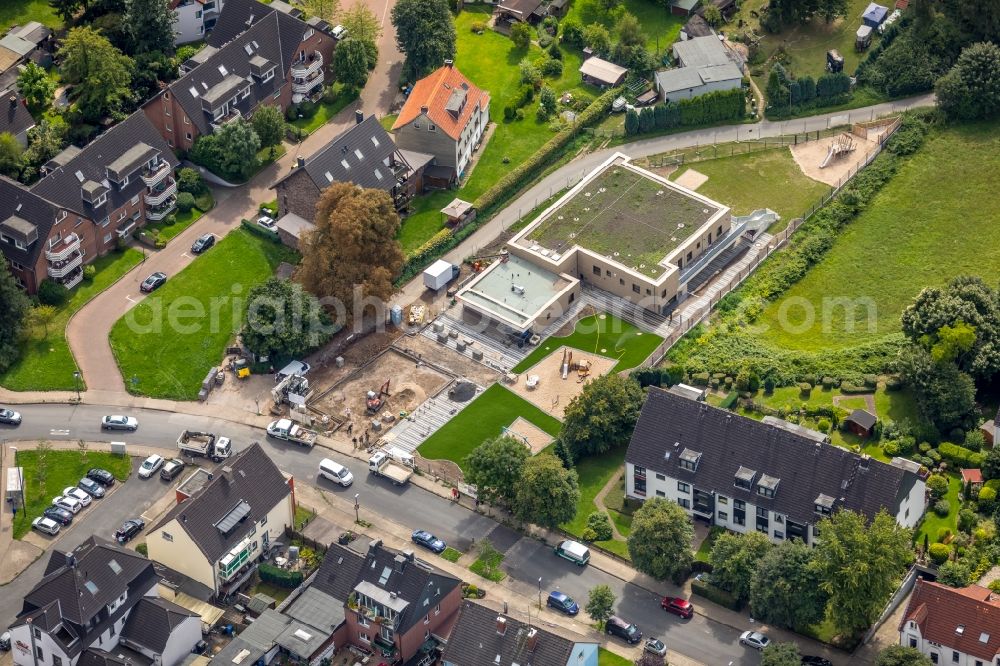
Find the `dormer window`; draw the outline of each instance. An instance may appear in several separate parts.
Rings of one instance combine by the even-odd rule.
[[[241,91],[240,99],[245,99],[249,97],[251,88],[249,85]]]
[[[769,498],[773,498],[775,494],[780,479],[763,474],[762,474],[757,486],[756,491],[758,495]]]
[[[701,456],[701,452],[694,451],[686,448],[681,453],[679,459],[679,466],[683,469],[690,471],[697,471],[697,467]]]
[[[835,499],[824,494],[820,494],[816,499],[814,503],[816,513],[822,516],[828,516],[832,514],[833,507]]]
[[[261,80],[262,82],[266,82],[271,80],[274,77],[275,69],[277,69],[273,67],[267,71],[262,75]]]
[[[753,482],[756,475],[756,471],[740,466],[735,475],[734,485],[738,488],[745,490],[752,490],[753,486]]]
[[[106,203],[107,199],[106,194],[101,194],[93,204],[94,207],[97,208],[102,206]]]

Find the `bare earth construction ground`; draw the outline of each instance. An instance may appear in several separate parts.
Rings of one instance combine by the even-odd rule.
[[[521,397],[537,406],[544,411],[561,420],[566,406],[575,396],[581,393],[585,384],[589,379],[581,381],[577,372],[570,372],[564,381],[561,376],[563,350],[572,351],[574,362],[586,360],[591,362],[589,378],[600,376],[610,372],[617,362],[616,359],[567,347],[561,346],[530,368],[519,375],[516,383],[508,388]],[[528,376],[537,375],[539,379],[538,385],[530,390],[526,384]]]

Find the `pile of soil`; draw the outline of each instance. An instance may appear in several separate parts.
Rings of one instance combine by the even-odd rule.
[[[472,382],[464,381],[458,381],[448,392],[449,399],[455,402],[463,403],[472,399],[476,393],[476,386]]]

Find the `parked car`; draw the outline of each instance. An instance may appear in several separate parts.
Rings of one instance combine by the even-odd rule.
[[[0,423],[11,425],[20,425],[22,418],[20,413],[10,409],[4,408],[0,408]]]
[[[276,221],[268,215],[261,215],[257,221],[257,225],[269,231],[277,233]]]
[[[413,542],[439,554],[447,548],[446,543],[425,530],[415,530],[411,536]]]
[[[685,619],[692,617],[693,613],[693,606],[688,600],[677,597],[664,597],[661,601],[661,608],[666,611],[677,615]]]
[[[319,475],[343,487],[348,487],[353,484],[354,477],[350,470],[346,467],[328,458],[325,458],[320,461],[319,468]]]
[[[66,509],[70,511],[74,514],[78,513],[82,508],[82,504],[77,500],[75,498],[63,496],[57,496],[52,501],[52,505]]]
[[[109,415],[103,417],[101,424],[102,430],[114,430],[135,431],[138,426],[138,422],[136,418],[122,415]]]
[[[764,634],[760,632],[751,631],[747,631],[742,633],[739,640],[740,644],[759,650],[765,649],[770,643],[770,639]]]
[[[332,28],[331,33],[334,38],[338,40],[342,40],[346,37],[347,33],[347,29],[342,25],[338,24]]]
[[[63,496],[71,497],[79,501],[84,508],[90,505],[92,501],[91,495],[78,487],[70,486],[63,490]]]
[[[43,516],[57,522],[61,525],[70,525],[73,519],[73,513],[63,508],[54,505],[46,508],[43,512]]]
[[[216,240],[214,234],[210,233],[206,233],[198,238],[191,247],[191,252],[194,254],[200,254],[213,246]]]
[[[9,632],[5,632],[0,635],[0,651],[9,651],[11,648],[11,636]]]
[[[612,616],[605,622],[605,630],[606,634],[619,637],[631,644],[637,644],[642,638],[642,633],[635,624],[617,616]]]
[[[559,590],[550,592],[547,601],[547,606],[554,609],[571,616],[576,616],[579,612],[579,605],[570,597]]]
[[[78,484],[78,487],[95,499],[103,498],[106,492],[103,485],[92,479],[84,476]]]
[[[805,655],[801,657],[801,664],[804,666],[833,666],[831,660],[818,656]]]
[[[161,287],[167,280],[166,274],[158,271],[153,273],[144,280],[140,286],[140,291],[144,293],[149,293]]]
[[[164,458],[156,453],[146,458],[138,470],[138,477],[145,479],[151,477],[154,473],[162,467],[164,463]]]
[[[172,459],[164,463],[162,468],[160,471],[160,476],[162,480],[170,481],[177,477],[181,472],[185,466],[185,462],[179,459]]]
[[[115,482],[115,476],[110,472],[100,468],[91,468],[87,473],[86,478],[99,484],[104,488],[113,486]],[[81,481],[81,487],[94,494],[93,490],[88,489]]]
[[[648,638],[645,643],[644,647],[644,651],[659,656],[666,656],[667,649],[665,644],[660,640],[653,638]]]
[[[589,562],[590,556],[589,548],[578,542],[571,540],[564,540],[557,545],[554,551],[556,555],[564,558],[580,566],[584,566]]]
[[[121,544],[126,543],[136,536],[145,526],[144,521],[138,518],[134,518],[125,521],[119,529],[114,534],[114,538]]]
[[[58,534],[60,530],[60,524],[48,517],[37,517],[32,522],[32,528],[50,536],[54,536]]]

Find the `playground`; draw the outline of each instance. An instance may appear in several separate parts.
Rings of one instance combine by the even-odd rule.
[[[554,417],[562,420],[565,409],[571,400],[581,393],[585,385],[590,379],[610,372],[618,362],[616,359],[565,346],[561,346],[519,375],[514,383],[507,387],[512,391]]]
[[[856,125],[851,131],[845,131],[834,136],[791,146],[792,155],[803,174],[812,179],[834,187],[838,186],[842,181],[863,164],[867,158],[877,147],[882,133],[887,128],[868,130]]]

